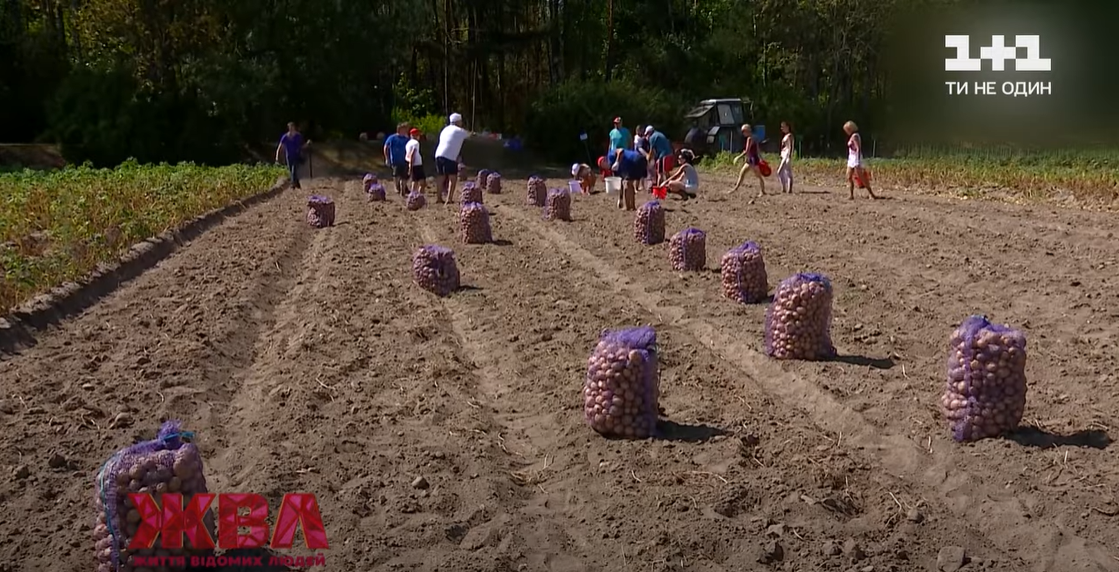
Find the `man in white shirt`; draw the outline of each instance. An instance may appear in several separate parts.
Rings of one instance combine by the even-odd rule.
[[[450,124],[442,129],[435,155],[435,164],[439,194],[439,202],[443,202],[445,197],[446,202],[450,203],[453,199],[457,184],[462,148],[465,141],[469,136],[469,132],[461,126],[463,117],[457,113],[452,113],[449,118]]]

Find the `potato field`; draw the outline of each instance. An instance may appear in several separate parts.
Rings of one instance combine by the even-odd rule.
[[[285,492],[316,494],[330,542],[324,571],[572,572],[908,571],[1067,572],[1119,570],[1119,465],[1109,435],[1119,416],[1119,242],[1114,215],[1049,206],[970,201],[883,189],[886,200],[849,199],[837,182],[747,202],[754,188],[730,194],[733,176],[705,171],[698,201],[664,200],[662,209],[626,212],[605,194],[566,196],[566,178],[529,183],[529,173],[502,173],[499,195],[486,186],[460,219],[460,204],[439,205],[430,189],[425,204],[410,210],[388,181],[376,194],[365,192],[360,176],[316,178],[226,220],[84,312],[36,335],[38,344],[0,359],[0,571],[94,571],[97,473],[116,450],[153,436],[169,418],[193,433],[209,492],[259,492],[276,512]],[[999,436],[961,444],[944,416],[969,397],[957,372],[966,359],[991,364],[992,378],[1026,386],[1021,425]],[[967,436],[1001,430],[1021,390],[979,396],[991,414]],[[1013,329],[965,337],[956,328],[976,313]],[[193,459],[177,486],[201,479]],[[309,556],[300,534],[287,556]],[[310,196],[316,197],[316,229],[308,221]],[[264,172],[235,179],[268,184]]]

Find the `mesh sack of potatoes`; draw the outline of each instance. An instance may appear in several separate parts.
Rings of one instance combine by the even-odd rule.
[[[466,182],[463,187],[460,193],[461,203],[483,203],[483,196],[482,189],[472,182]]]
[[[310,225],[317,228],[332,226],[335,220],[335,206],[333,201],[328,197],[318,195],[314,195],[309,198],[308,205],[307,220]]]
[[[704,231],[690,227],[674,234],[670,240],[669,256],[672,268],[677,271],[702,271],[706,265],[706,235]]]
[[[413,254],[413,280],[420,287],[439,296],[447,296],[459,289],[460,283],[460,277],[453,251],[445,247],[434,245],[428,245],[420,248]]]
[[[543,213],[546,220],[571,221],[571,197],[568,189],[550,189],[546,195]]]
[[[754,304],[763,300],[768,292],[768,281],[762,252],[759,246],[754,242],[750,241],[731,249],[721,259],[721,278],[724,296],[744,304]]]
[[[659,376],[655,330],[649,326],[603,332],[589,359],[583,392],[585,420],[592,429],[605,436],[633,438],[647,438],[655,435],[659,408]]]
[[[371,173],[366,173],[362,180],[363,190],[368,193],[372,185],[378,184],[378,178],[375,174]]]
[[[487,189],[488,179],[492,171],[487,169],[483,169],[478,172],[476,179],[476,186],[480,189]]]
[[[544,207],[546,200],[548,191],[545,180],[537,176],[533,176],[528,179],[526,203],[529,206],[540,207]]]
[[[132,550],[126,548],[138,531],[142,515],[129,497],[129,493],[148,493],[162,507],[162,493],[180,493],[184,507],[195,494],[208,492],[201,457],[197,448],[190,440],[194,434],[182,431],[180,422],[172,420],[164,423],[155,439],[135,444],[117,452],[101,468],[96,478],[95,489],[95,505],[97,514],[94,530],[97,572],[133,572],[147,569],[138,566],[135,557],[166,556],[197,556],[209,553],[209,549],[193,548],[187,541],[182,549],[159,549],[158,539],[155,548]],[[203,522],[213,540],[217,538],[212,511],[207,513]]]
[[[975,315],[966,319],[951,335],[947,369],[947,383],[941,402],[941,408],[954,439],[959,442],[968,442],[996,436],[1017,429],[1023,415],[1026,402],[1027,384],[1025,373],[1026,351],[1026,339],[1024,333],[1007,325],[993,324],[983,316]]]
[[[642,205],[637,211],[634,222],[634,235],[637,242],[647,245],[661,244],[665,238],[665,211],[661,203],[656,200],[652,200]]]
[[[419,192],[413,191],[407,195],[405,203],[407,210],[414,211],[421,209],[426,205],[426,196]]]
[[[488,211],[483,204],[475,202],[467,202],[462,205],[459,215],[459,226],[463,242],[469,244],[480,244],[492,242],[492,234]]]
[[[485,190],[491,194],[500,194],[502,191],[502,178],[500,174],[492,171],[487,178]]]
[[[365,190],[369,201],[386,201],[386,191],[383,185],[378,182],[375,182]]]
[[[765,319],[765,348],[767,355],[779,359],[820,360],[833,358],[837,354],[830,337],[833,291],[830,281],[824,275],[813,273],[799,273],[783,280],[776,289],[772,302],[767,309]]]

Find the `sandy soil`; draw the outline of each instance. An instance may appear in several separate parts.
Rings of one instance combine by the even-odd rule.
[[[1114,220],[1102,215],[905,196],[879,202],[846,200],[845,191],[768,197],[753,205],[726,193],[731,181],[710,177],[701,200],[670,203],[669,233],[692,224],[708,232],[708,267],[715,269],[724,250],[750,238],[764,247],[772,284],[798,270],[824,271],[836,284],[834,338],[843,358],[829,363],[775,363],[760,355],[763,306],[739,306],[721,297],[717,272],[679,274],[669,270],[666,246],[644,247],[632,241],[632,213],[619,212],[604,195],[575,198],[573,223],[547,222],[524,202],[524,180],[508,176],[505,195],[486,195],[498,244],[469,246],[458,241],[454,209],[434,206],[409,214],[399,198],[366,204],[356,180],[321,179],[230,219],[88,311],[40,337],[40,345],[0,361],[0,571],[90,570],[93,473],[114,450],[153,435],[162,418],[181,417],[198,436],[212,490],[264,493],[276,509],[282,492],[316,492],[330,537],[327,570],[580,571],[926,571],[961,570],[1073,572],[1119,569],[1119,471],[1106,433],[1117,417],[1116,332],[1119,314]],[[936,418],[949,333],[973,311],[1022,327],[1030,335],[1028,427],[1013,437],[964,446],[951,442]],[[604,440],[584,426],[580,409],[585,360],[601,329],[647,323],[658,330],[666,439],[631,442]],[[410,254],[432,241],[454,247],[468,289],[442,301],[410,283]],[[314,191],[335,197],[338,226],[316,232],[302,223],[305,196]]]

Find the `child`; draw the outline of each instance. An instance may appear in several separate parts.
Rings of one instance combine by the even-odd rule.
[[[667,191],[674,194],[680,195],[684,200],[696,198],[699,184],[698,173],[693,164],[695,160],[693,152],[687,149],[683,149],[680,153],[681,166],[667,179],[666,183]]]
[[[734,164],[740,159],[745,158],[745,162],[740,172],[737,180],[731,192],[736,191],[742,184],[747,172],[751,172],[757,177],[760,187],[759,197],[765,196],[765,181],[760,169],[761,158],[757,143],[753,137],[751,125],[745,124],[741,127],[741,130],[745,143],[743,152],[734,158]]]
[[[589,165],[577,163],[572,165],[572,177],[579,181],[581,190],[583,194],[590,194],[594,189],[596,182],[596,177]]]
[[[794,136],[791,131],[791,127],[787,121],[782,121],[780,125],[781,130],[784,134],[781,143],[781,161],[777,171],[778,178],[782,186],[782,192],[791,194],[793,191],[793,179],[791,167],[791,162],[794,146]]]
[[[409,178],[411,182],[411,191],[423,194],[426,186],[426,181],[420,149],[420,138],[421,134],[420,130],[416,128],[412,128],[409,132],[410,138],[406,145],[406,161],[408,165]]]

